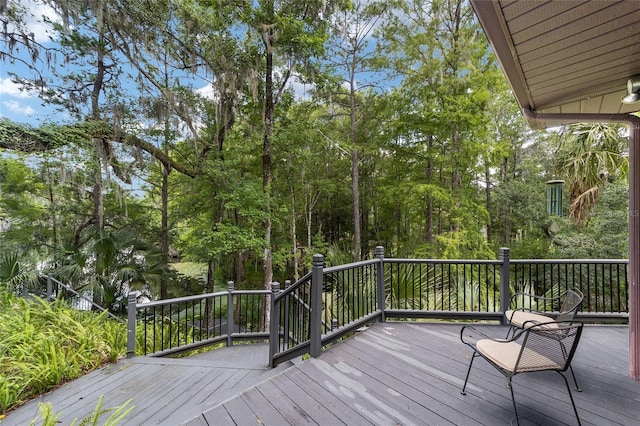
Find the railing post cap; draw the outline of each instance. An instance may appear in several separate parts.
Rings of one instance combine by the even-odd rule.
[[[315,265],[319,265],[324,263],[324,256],[321,254],[314,254],[313,257],[313,264]]]
[[[376,246],[375,251],[376,258],[377,257],[383,257],[384,255],[384,247],[382,246]]]
[[[502,258],[508,258],[509,256],[509,248],[507,247],[501,247],[499,250],[501,259]]]
[[[280,283],[278,282],[272,282],[271,285],[271,289],[273,293],[275,293],[279,292],[280,287]]]
[[[227,285],[228,290],[233,290],[234,288],[234,281],[229,281],[228,280]]]

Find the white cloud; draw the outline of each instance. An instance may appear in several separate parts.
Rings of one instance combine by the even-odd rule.
[[[49,35],[51,29],[50,25],[43,22],[43,16],[45,16],[53,22],[61,23],[61,19],[57,14],[54,9],[49,6],[41,4],[34,0],[22,0],[21,2],[30,13],[25,16],[27,21],[25,22],[26,26],[34,35],[36,41],[40,43],[45,43],[50,40]]]
[[[16,98],[26,98],[35,97],[36,95],[28,91],[20,90],[20,86],[9,79],[11,78],[0,78],[0,96],[7,95]]]
[[[3,101],[1,105],[3,107],[0,111],[0,116],[6,116],[1,110],[5,108],[12,112],[12,116],[16,114],[30,116],[37,112],[31,107],[27,105],[24,105],[14,100],[7,101]]]
[[[293,90],[295,99],[300,100],[306,100],[310,99],[310,91],[314,86],[310,84],[304,83],[297,78],[293,78],[289,85]]]
[[[217,100],[218,97],[212,84],[207,84],[207,85],[201,88],[195,90],[195,92],[206,99],[213,100]]]
[[[309,83],[305,83],[299,78],[297,76],[293,76],[289,81],[287,87],[293,91],[295,99],[300,100],[306,100],[310,99],[310,93],[314,87],[314,85]],[[217,93],[217,89],[210,83],[200,88],[194,90],[196,93],[206,99],[213,101],[217,101],[219,97]],[[348,84],[346,84],[345,88],[348,88]]]

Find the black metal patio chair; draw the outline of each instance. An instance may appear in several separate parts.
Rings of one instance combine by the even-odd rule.
[[[583,324],[579,322],[566,322],[551,321],[542,323],[526,323],[523,328],[514,334],[511,339],[496,339],[488,337],[472,326],[466,326],[461,329],[460,337],[462,342],[474,350],[461,392],[466,396],[466,387],[475,357],[482,357],[503,374],[507,379],[512,399],[516,422],[519,424],[512,379],[516,374],[549,371],[557,371],[564,380],[579,426],[580,420],[567,378],[563,374],[570,366],[582,332]]]
[[[584,296],[582,292],[576,288],[572,288],[554,297],[537,296],[532,294],[521,292],[514,294],[511,298],[509,306],[514,308],[506,311],[505,314],[509,327],[506,338],[513,334],[518,330],[524,328],[525,324],[542,323],[552,321],[573,321],[581,307]],[[581,388],[579,386],[572,367],[569,368],[574,382],[576,391],[581,392]],[[525,302],[529,303],[529,307],[516,307],[518,302]],[[534,305],[537,309],[530,307]]]

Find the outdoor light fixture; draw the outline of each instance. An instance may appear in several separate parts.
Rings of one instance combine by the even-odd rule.
[[[627,104],[632,104],[640,101],[640,75],[630,78],[627,82],[627,88],[628,94],[622,98],[622,103]]]

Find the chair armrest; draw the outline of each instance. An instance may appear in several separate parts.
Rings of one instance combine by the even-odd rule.
[[[512,296],[511,297],[510,301],[515,301],[518,297],[522,299],[523,298],[528,298],[532,299],[536,301],[542,300],[543,301],[554,301],[559,300],[564,296],[566,292],[564,292],[561,294],[557,296],[551,297],[542,296],[529,293],[521,292],[517,292],[519,293],[516,293]]]
[[[463,343],[469,346],[474,347],[476,342],[481,339],[490,338],[486,335],[473,326],[468,325],[462,327],[460,331],[460,338]]]
[[[518,300],[529,300],[530,304],[534,304],[539,307],[541,303],[545,305],[550,303],[552,307],[556,303],[560,305],[563,297],[565,297],[566,291],[557,296],[551,297],[541,296],[533,294],[523,292],[519,292],[510,297],[509,307],[514,306],[518,306]],[[517,307],[512,310],[526,310],[530,312],[539,313],[545,313],[550,311],[545,311],[538,309],[534,309],[527,307]]]
[[[476,327],[469,325],[463,326],[460,332],[460,338],[462,342],[471,347],[475,349],[475,345],[478,340],[487,339],[498,341],[507,342],[513,339],[505,339],[493,337],[486,334],[476,328]]]
[[[561,332],[565,329],[576,325],[582,326],[584,323],[577,321],[562,321],[552,320],[541,322],[543,321],[535,321],[531,320],[524,323],[520,334],[530,331],[537,333],[544,333],[544,334]]]

